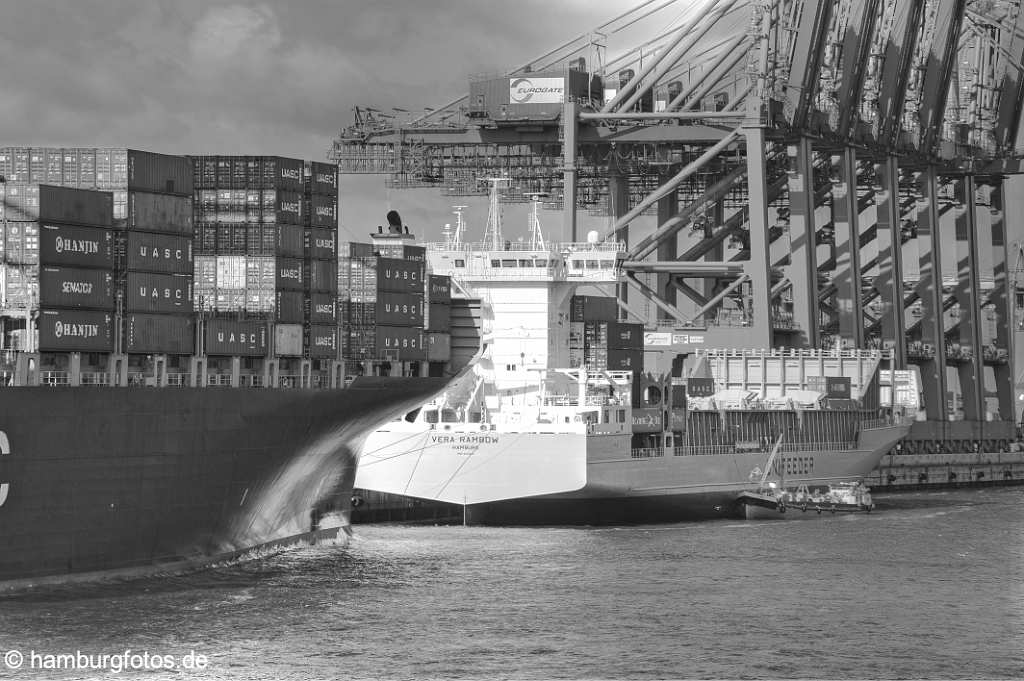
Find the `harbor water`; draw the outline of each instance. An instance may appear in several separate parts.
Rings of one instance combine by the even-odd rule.
[[[639,527],[525,529],[380,525],[357,526],[349,545],[305,547],[183,575],[60,586],[0,594],[0,654],[18,651],[25,659],[19,670],[0,665],[0,678],[89,679],[95,678],[202,679],[465,678],[1024,678],[1024,487],[879,495],[876,513],[815,518],[804,522],[722,521]],[[170,657],[174,671],[110,671],[29,668],[49,655],[82,653],[98,663],[100,655],[126,652]],[[206,668],[181,668],[188,655],[203,656]]]

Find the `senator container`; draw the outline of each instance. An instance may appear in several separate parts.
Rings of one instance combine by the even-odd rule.
[[[112,274],[107,270],[50,266],[40,268],[39,283],[39,304],[43,307],[72,308],[81,308],[103,310],[114,310],[114,283]]]
[[[423,345],[423,333],[421,329],[406,327],[398,327],[376,326],[376,349],[378,358],[400,361],[417,361],[426,359],[426,354]]]
[[[193,269],[192,238],[183,236],[137,232],[128,232],[126,238],[126,258],[128,270],[162,273],[191,273]]]
[[[400,293],[384,291],[378,295],[376,306],[376,315],[377,323],[387,326],[406,326],[422,328],[423,324],[423,308],[424,304],[422,294],[410,293]]]
[[[423,262],[380,257],[377,261],[377,291],[410,292],[419,292],[423,290],[424,268]]]
[[[339,355],[338,330],[337,326],[319,325],[311,325],[305,335],[305,341],[306,349],[310,358],[319,359],[337,359]]]
[[[125,293],[125,304],[129,312],[157,313],[168,314],[191,312],[193,308],[192,285],[192,274],[162,274],[142,272],[128,272]]]
[[[127,353],[144,354],[194,355],[195,335],[195,322],[191,316],[133,313],[126,316],[125,336]]]
[[[205,350],[207,355],[242,356],[266,356],[268,349],[268,331],[266,323],[258,321],[241,321],[221,319],[212,319],[205,322]]]
[[[38,221],[49,222],[90,226],[109,227],[113,224],[113,196],[108,192],[103,192],[47,185],[40,185],[38,189]]]
[[[284,357],[301,357],[303,353],[303,328],[301,324],[276,324],[274,331],[274,352],[275,356]]]
[[[127,197],[127,229],[135,230],[186,235],[191,237],[193,233],[193,206],[191,197],[130,191]]]
[[[110,230],[101,228],[50,224],[41,224],[39,231],[39,260],[42,265],[63,265],[109,269],[113,268],[113,234]]]
[[[112,313],[103,311],[77,310],[45,310],[41,310],[38,320],[39,349],[44,352],[108,352],[113,350]]]

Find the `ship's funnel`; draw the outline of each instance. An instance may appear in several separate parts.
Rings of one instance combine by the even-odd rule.
[[[403,230],[402,220],[398,212],[394,210],[389,210],[386,216],[389,228],[389,233],[396,234],[401,234]]]

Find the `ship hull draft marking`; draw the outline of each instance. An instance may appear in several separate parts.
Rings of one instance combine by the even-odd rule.
[[[5,456],[11,453],[8,437],[4,431],[0,431],[0,456]],[[0,507],[3,507],[7,500],[9,494],[10,486],[10,482],[0,482]]]

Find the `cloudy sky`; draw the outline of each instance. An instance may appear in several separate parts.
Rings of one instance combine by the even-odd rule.
[[[0,92],[0,145],[45,146],[124,146],[176,154],[270,154],[322,160],[337,130],[351,122],[353,106],[417,108],[442,105],[466,92],[469,73],[498,71],[536,57],[636,5],[640,0],[297,0],[287,3],[250,0],[0,0],[0,64],[4,64]],[[386,192],[381,176],[343,179],[342,219],[345,227],[361,235],[366,221],[382,222],[387,206],[401,207],[410,225],[438,225],[451,219],[449,202],[432,191]],[[486,210],[477,201],[466,215],[475,223],[485,220]],[[509,221],[521,222],[518,212]]]

